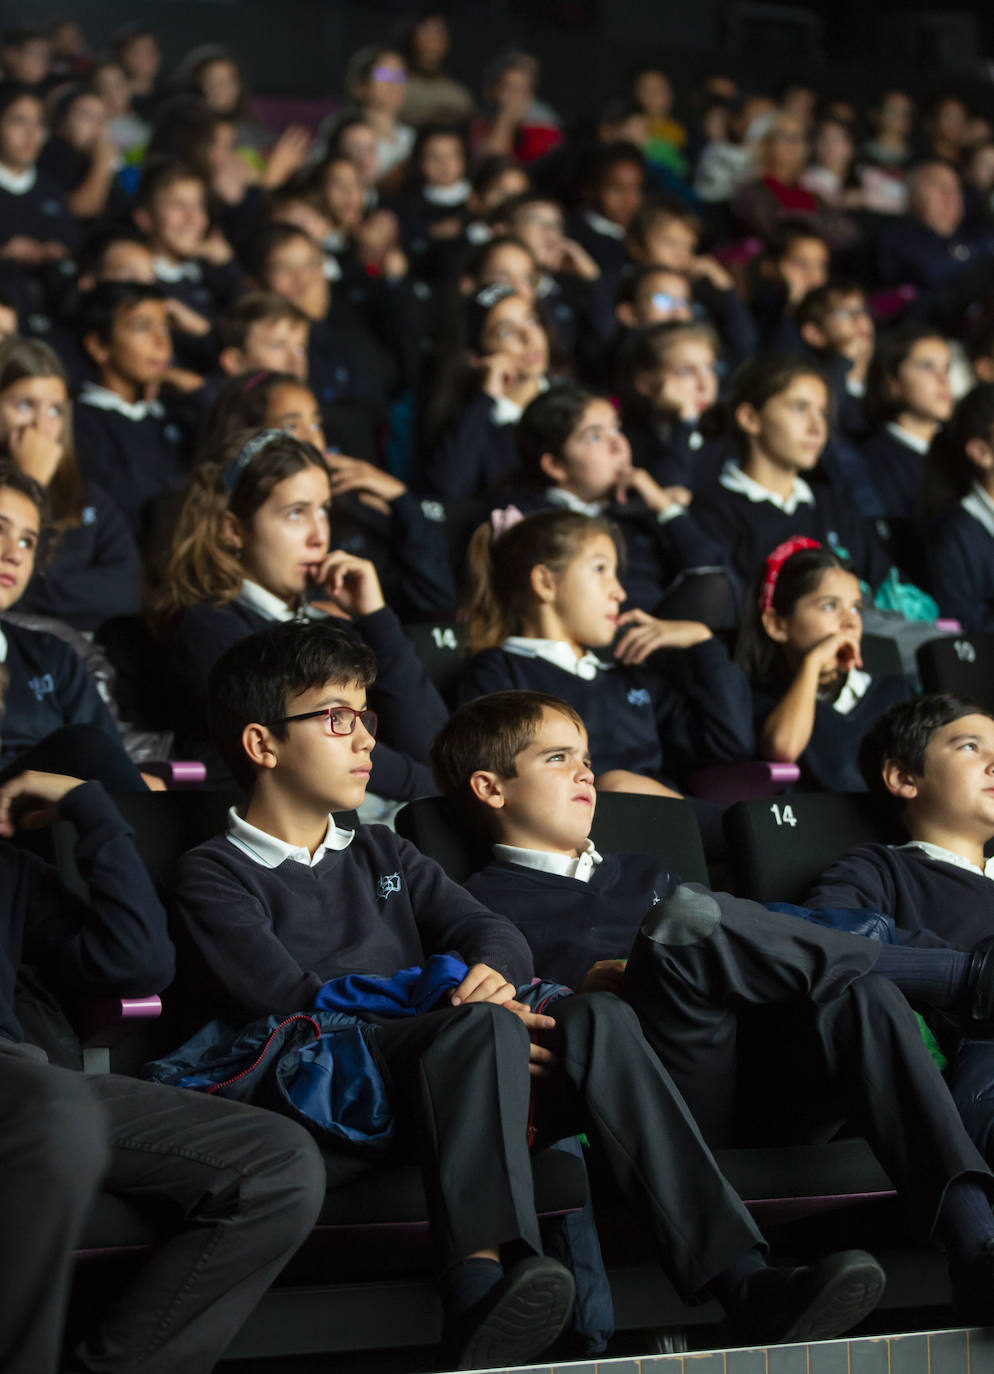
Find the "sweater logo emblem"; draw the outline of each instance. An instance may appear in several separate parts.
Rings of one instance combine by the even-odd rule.
[[[399,872],[380,876],[377,885],[377,896],[381,899],[385,899],[401,890],[401,878]]]
[[[182,431],[178,425],[170,423],[165,426],[162,432],[164,436],[169,442],[177,444],[182,442],[183,436]]]
[[[54,680],[52,674],[46,674],[29,678],[28,685],[36,699],[40,702],[47,695],[52,695],[54,692]]]
[[[651,705],[651,698],[649,690],[645,688],[631,688],[627,694],[627,702],[633,706],[640,707],[645,707]]]

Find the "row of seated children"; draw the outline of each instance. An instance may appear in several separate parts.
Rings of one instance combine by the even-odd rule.
[[[679,1291],[717,1296],[751,1340],[819,1339],[849,1328],[877,1302],[883,1275],[869,1255],[851,1250],[795,1271],[767,1267],[763,1240],[718,1171],[706,1144],[740,1139],[733,1084],[750,1069],[748,1041],[735,1033],[752,1006],[775,1007],[790,1038],[818,1053],[804,1068],[812,1131],[839,1109],[859,1122],[897,1186],[918,1229],[946,1248],[960,1318],[987,1323],[994,1295],[993,1177],[965,1131],[903,995],[985,1029],[994,983],[987,965],[938,936],[917,949],[871,941],[684,883],[651,858],[597,854],[588,840],[597,797],[583,723],[571,705],[542,693],[512,690],[462,706],[438,737],[433,758],[440,785],[489,828],[495,860],[462,889],[385,826],[340,830],[328,813],[357,807],[367,787],[378,719],[366,702],[377,668],[371,652],[334,626],[283,624],[228,649],[211,676],[211,715],[219,750],[248,792],[243,811],[231,810],[227,832],[189,852],[177,869],[172,901],[185,941],[181,981],[240,1026],[261,1016],[334,1006],[355,973],[385,978],[444,949],[462,960],[427,1010],[398,1020],[369,1009],[359,1013],[387,1080],[397,1130],[390,1157],[415,1159],[424,1171],[448,1344],[460,1368],[529,1358],[549,1346],[569,1319],[574,1281],[556,1260],[543,1259],[527,1179],[527,1123],[532,1089],[537,1145],[586,1128],[625,1195],[646,1215]],[[32,1132],[54,1094],[78,1122],[92,1097],[110,1104],[111,1122],[91,1112],[93,1172],[65,1180],[74,1224],[34,1225],[38,1246],[20,1257],[25,1282],[45,1276],[47,1297],[4,1339],[11,1369],[53,1370],[59,1312],[50,1305],[54,1272],[64,1283],[71,1244],[111,1143],[115,1188],[169,1196],[199,1185],[187,1145],[175,1178],[162,1170],[179,1130],[224,1152],[231,1124],[280,1150],[282,1194],[261,1191],[252,1263],[271,1242],[257,1282],[237,1285],[233,1270],[202,1262],[202,1243],[183,1231],[134,1282],[118,1317],[78,1352],[81,1370],[124,1361],[139,1340],[153,1369],[182,1349],[189,1369],[207,1369],[316,1211],[321,1192],[297,1125],[267,1125],[247,1107],[115,1077],[66,1085],[64,1072],[29,1055],[12,1009],[5,1028],[4,1087]],[[62,812],[76,822],[93,904],[89,909],[7,845],[2,854],[12,880],[5,940],[8,1008],[21,955],[50,958],[56,982],[102,990],[126,991],[145,975],[165,984],[173,970],[159,906],[128,834],[96,784],[29,772],[2,789],[5,830]],[[904,804],[915,846],[909,865],[956,884],[994,828],[989,782],[994,764],[992,719],[967,704],[940,697],[893,710],[868,743],[867,765]],[[157,1283],[195,1263],[191,1289],[212,1314],[211,1331],[176,1310],[150,1350],[141,1317]],[[797,1078],[765,1105],[761,1132],[777,1140],[798,1129]],[[133,1113],[157,1108],[155,1181],[132,1163],[153,1137],[136,1138]],[[534,968],[565,983],[538,1012],[519,999]],[[17,1138],[6,1177],[34,1207],[37,1184]],[[371,1162],[325,1149],[324,1164],[333,1187]],[[46,1148],[65,1149],[59,1116],[42,1115]],[[261,1180],[268,1162],[255,1154],[242,1171]],[[127,1107],[130,1129],[124,1142],[112,1112]],[[113,958],[102,910],[114,908]],[[156,976],[147,971],[153,945],[165,961]],[[921,930],[922,904],[900,913]]]

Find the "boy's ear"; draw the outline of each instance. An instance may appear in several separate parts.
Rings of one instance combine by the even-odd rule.
[[[153,226],[152,219],[146,207],[140,207],[134,209],[132,213],[132,218],[134,223],[141,233],[149,237],[153,234]]]
[[[623,327],[633,329],[637,327],[637,320],[634,308],[631,302],[625,301],[617,304],[615,308],[616,318]]]
[[[560,483],[566,481],[568,474],[566,465],[552,453],[547,452],[542,454],[539,460],[539,469],[555,483]]]
[[[973,360],[973,367],[975,374],[979,381],[988,383],[994,381],[994,356],[983,355]]]
[[[103,366],[110,358],[110,347],[94,331],[84,335],[82,341],[84,348],[90,356],[99,366]]]
[[[975,466],[985,471],[990,471],[994,466],[994,451],[989,443],[980,437],[973,437],[966,442],[965,449],[966,455]]]
[[[825,349],[828,345],[828,339],[820,327],[811,320],[800,327],[800,333],[803,340],[812,347],[819,350]]]
[[[651,400],[655,394],[657,387],[656,375],[650,371],[636,373],[633,379],[633,385],[636,392],[647,399]]]
[[[502,809],[505,803],[500,777],[496,773],[484,770],[478,770],[472,774],[469,780],[469,786],[475,798],[484,805],[492,809]]]
[[[555,599],[556,591],[556,578],[550,569],[544,564],[537,564],[532,569],[530,575],[530,581],[533,592],[540,603],[549,604]]]
[[[755,407],[749,402],[744,402],[735,408],[734,418],[738,427],[748,435],[757,437],[761,428],[761,422],[759,414]]]
[[[277,755],[274,745],[274,737],[266,726],[256,723],[251,723],[244,728],[241,737],[242,747],[250,761],[259,768],[274,769],[277,763]]]
[[[770,607],[762,611],[761,616],[762,626],[767,636],[776,643],[786,643],[790,637],[785,617],[781,616],[774,608]]]
[[[244,356],[241,350],[233,346],[228,346],[220,351],[218,358],[219,363],[223,371],[229,376],[233,376],[244,370]]]
[[[905,801],[914,800],[918,794],[918,785],[916,776],[902,768],[894,759],[887,759],[884,764],[882,772],[882,778],[885,786],[892,795]]]

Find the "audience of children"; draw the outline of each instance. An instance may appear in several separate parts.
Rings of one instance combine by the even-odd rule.
[[[436,648],[451,647],[467,622],[472,654],[444,688],[463,703],[494,691],[544,692],[567,703],[558,719],[588,732],[591,768],[581,767],[589,822],[595,788],[681,796],[704,769],[759,760],[797,763],[801,788],[853,792],[883,776],[919,848],[883,851],[886,881],[828,875],[818,904],[881,909],[920,945],[978,946],[982,888],[961,928],[937,931],[906,868],[946,910],[950,882],[984,883],[985,797],[990,718],[960,703],[935,711],[919,700],[912,655],[941,612],[972,634],[994,631],[994,253],[990,124],[958,94],[933,99],[918,127],[915,92],[885,87],[863,113],[843,91],[794,82],[771,92],[715,74],[690,95],[650,54],[614,98],[558,113],[539,97],[539,60],[519,47],[494,51],[484,71],[461,72],[444,14],[426,11],[348,57],[340,105],[317,132],[269,124],[237,47],[202,46],[164,65],[162,37],[142,22],[120,29],[97,56],[75,22],[7,30],[0,43],[0,653],[7,675],[0,781],[29,766],[134,792],[148,785],[122,745],[116,720],[67,639],[112,656],[130,634],[168,688],[147,712],[174,735],[173,756],[203,759],[209,789],[254,783],[253,800],[217,853],[286,842],[335,855],[350,842],[317,834],[319,814],[354,797],[367,821],[434,790],[428,753],[449,712],[414,644],[429,621]],[[227,649],[257,677],[250,637],[276,625],[272,643],[340,641],[355,679],[294,669],[252,698],[225,688],[225,711],[271,712],[238,742],[211,742],[208,681]],[[519,1278],[490,1255],[500,1224],[442,1293],[454,1349],[479,1355]],[[979,1034],[957,1049],[953,1094],[982,1150],[987,1066]],[[408,936],[370,964],[385,974],[438,948],[415,903]],[[863,627],[899,641],[904,674],[871,673],[863,666]],[[353,763],[341,795],[316,776],[311,729]],[[397,841],[358,831],[354,847],[404,871],[422,861]],[[331,683],[352,731],[295,719]],[[692,797],[710,858],[723,852],[719,810]],[[527,742],[505,756],[487,806],[496,819]],[[869,766],[857,741],[898,721]],[[283,834],[300,788],[309,796],[306,823]],[[551,1327],[528,1336],[528,1356],[547,1343]],[[66,638],[18,621],[47,617]],[[957,1284],[971,1265],[950,1248]],[[570,1285],[551,1271],[565,1312]],[[688,1294],[708,1285],[684,1271]]]

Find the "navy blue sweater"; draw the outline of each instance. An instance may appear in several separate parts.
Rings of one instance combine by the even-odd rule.
[[[885,675],[872,679],[864,695],[849,713],[840,713],[827,701],[817,701],[812,735],[806,748],[797,761],[801,770],[800,790],[847,792],[866,790],[857,763],[859,744],[866,730],[892,705],[910,698],[910,690],[904,677]],[[779,692],[761,688],[754,691],[754,706],[757,737],[770,713],[782,698],[784,689]]]
[[[63,189],[58,181],[39,169],[32,189],[18,195],[0,187],[0,246],[17,236],[26,236],[41,242],[54,241],[64,244],[71,252],[77,245],[80,237],[79,227],[65,202]]]
[[[918,848],[892,848],[877,843],[856,848],[832,865],[805,898],[804,905],[817,908],[859,908],[876,910],[892,917],[904,937],[902,943],[931,946],[949,946],[967,951],[994,935],[994,883],[983,875],[930,857]]]
[[[173,904],[184,937],[194,948],[200,969],[189,977],[197,996],[206,997],[202,1010],[238,1026],[262,1015],[307,1009],[324,981],[357,972],[389,976],[403,968],[419,965],[432,953],[455,953],[469,965],[480,962],[496,969],[517,987],[532,977],[532,960],[526,941],[508,920],[489,911],[415,848],[382,825],[360,826],[347,849],[327,853],[314,868],[289,858],[273,870],[259,864],[221,835],[199,846],[180,859],[174,881]]]
[[[69,644],[53,635],[14,624],[4,618],[2,627],[8,646],[6,664],[11,678],[4,693],[5,710],[2,722],[0,765],[6,770],[29,748],[63,725],[86,724],[103,728],[115,750],[120,748],[118,733],[111,716],[83,662]]]
[[[515,439],[515,424],[496,425],[493,419],[495,402],[487,393],[481,392],[464,406],[444,432],[436,447],[421,467],[420,484],[427,493],[444,500],[466,500],[495,490],[519,469],[520,461]]]
[[[921,515],[925,457],[883,428],[859,441],[859,448],[869,466],[871,478],[880,497],[883,513],[888,519],[916,519]]]
[[[181,428],[167,417],[160,419],[150,416],[136,421],[115,410],[104,410],[88,402],[84,391],[74,409],[75,446],[78,463],[84,477],[111,492],[134,537],[140,542],[155,520],[156,512],[163,499],[184,485],[189,475],[190,465]]]
[[[509,917],[524,935],[530,947],[539,976],[576,988],[592,965],[599,960],[626,958],[648,908],[668,892],[675,879],[656,857],[638,854],[607,854],[592,873],[589,882],[536,870],[511,862],[496,859],[466,880],[466,889],[488,907]]]
[[[458,700],[463,702],[491,692],[509,689],[528,689],[546,692],[565,700],[578,711],[588,731],[590,751],[595,773],[621,768],[644,776],[678,778],[701,767],[752,758],[754,747],[750,693],[745,677],[714,638],[667,657],[680,687],[675,687],[654,669],[616,665],[588,681],[546,661],[492,648],[473,656],[457,683]]]
[[[57,618],[81,630],[94,630],[114,616],[137,614],[141,603],[141,566],[136,542],[121,512],[103,489],[93,482],[84,483],[82,518],[79,526],[63,531],[50,561],[43,561],[18,605],[18,610]]]
[[[337,626],[371,647],[378,661],[378,678],[369,691],[369,705],[380,714],[380,730],[372,757],[371,790],[385,797],[404,800],[437,792],[427,761],[430,744],[449,714],[392,610],[386,608],[353,621],[335,621]],[[231,784],[229,775],[209,739],[206,715],[208,678],[214,664],[230,646],[273,623],[261,612],[236,600],[222,605],[202,605],[185,609],[175,624],[167,648],[170,675],[176,691],[176,717],[184,752],[206,761],[212,782]]]
[[[452,571],[445,525],[426,517],[417,498],[407,490],[390,503],[389,513],[367,506],[355,492],[335,498],[332,517],[334,546],[346,549],[374,563],[387,602],[405,621],[452,614],[459,599]]]
[[[979,521],[958,504],[943,515],[929,530],[927,538],[927,556],[929,572],[929,587],[939,604],[942,615],[957,619],[967,631],[994,632],[994,539]]]
[[[14,981],[22,960],[37,968],[58,992],[74,997],[88,995],[145,996],[163,990],[173,977],[173,949],[167,934],[165,914],[134,846],[133,835],[99,783],[88,782],[68,793],[58,810],[77,827],[76,861],[90,892],[86,903],[63,882],[56,869],[34,855],[6,843],[0,844],[0,908],[3,934],[0,943],[0,1036],[17,1042],[24,1038],[13,1009]]]

